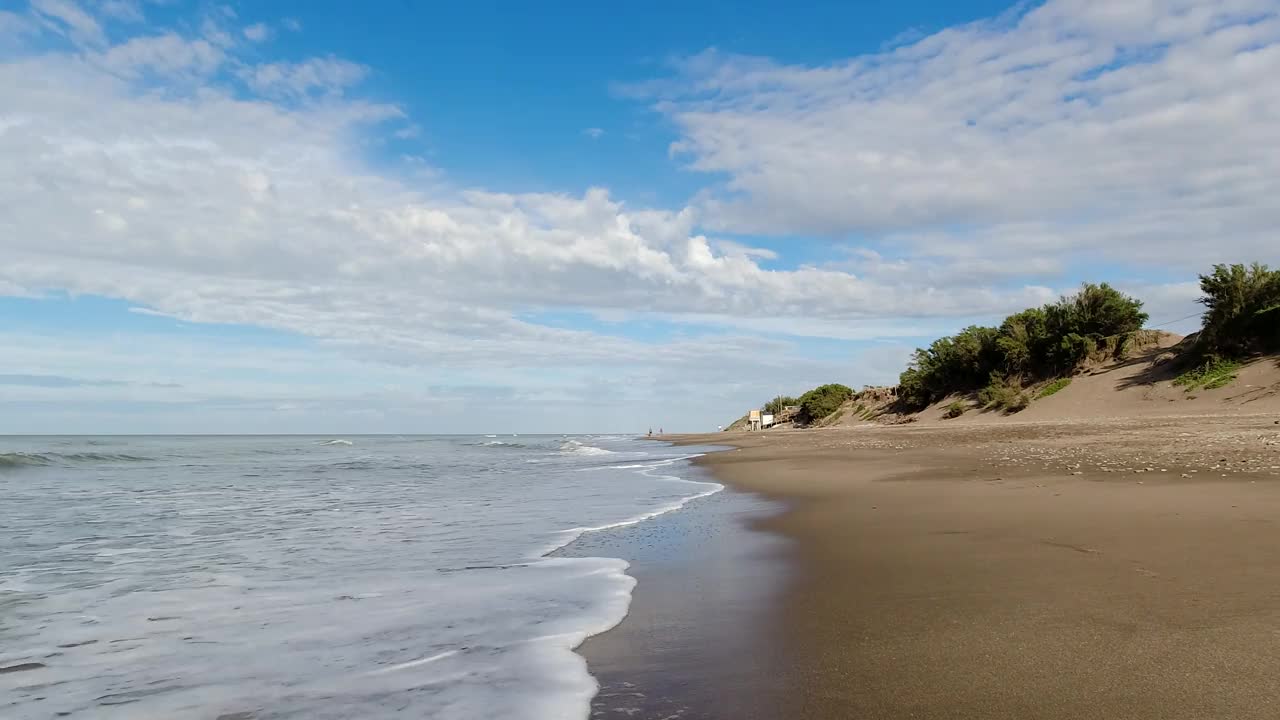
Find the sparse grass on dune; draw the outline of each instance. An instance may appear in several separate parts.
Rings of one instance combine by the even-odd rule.
[[[1037,395],[1037,399],[1041,399],[1046,398],[1055,394],[1071,384],[1072,380],[1070,377],[1056,380],[1042,388]]]
[[[1238,361],[1226,359],[1214,359],[1183,373],[1173,380],[1173,385],[1185,388],[1187,393],[1198,389],[1214,390],[1226,386],[1235,380],[1242,365]]]

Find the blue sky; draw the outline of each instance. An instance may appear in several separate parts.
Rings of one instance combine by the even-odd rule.
[[[1195,313],[1195,275],[1215,262],[1277,261],[1280,108],[1280,20],[1265,0],[831,3],[463,4],[293,2],[221,4],[121,0],[19,0],[0,7],[0,241],[8,259],[0,275],[0,432],[560,432],[712,429],[768,396],[835,380],[853,385],[891,383],[917,344],[1055,297],[1086,280],[1107,280],[1144,299],[1156,324]]]

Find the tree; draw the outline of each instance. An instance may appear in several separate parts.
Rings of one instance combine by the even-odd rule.
[[[1200,276],[1200,285],[1203,297],[1198,301],[1206,307],[1198,345],[1202,354],[1236,356],[1255,351],[1280,348],[1280,271],[1272,271],[1265,265],[1255,263],[1248,267],[1241,264],[1215,265],[1212,273]]]
[[[780,414],[785,407],[789,406],[798,405],[797,399],[792,397],[780,395],[764,404],[763,410],[767,414]]]
[[[820,386],[805,393],[797,400],[801,408],[800,418],[803,423],[811,423],[826,417],[834,412],[853,395],[852,389],[844,385],[834,383]]]

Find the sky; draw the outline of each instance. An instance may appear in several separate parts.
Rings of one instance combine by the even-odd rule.
[[[941,335],[1054,299],[1087,281],[1107,281],[1145,301],[1153,325],[1184,333],[1197,328],[1197,275],[1219,262],[1280,261],[1280,4],[1273,0],[1122,0],[825,2],[451,3],[301,1],[222,3],[172,0],[0,0],[0,433],[421,433],[702,431],[727,423],[770,397],[836,381],[855,386],[893,383],[914,349]]]

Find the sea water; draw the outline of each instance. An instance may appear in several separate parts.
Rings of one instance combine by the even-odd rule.
[[[586,718],[596,684],[574,646],[625,617],[634,583],[623,560],[607,557],[547,557],[585,532],[638,522],[720,488],[680,478],[693,451],[625,437],[576,436],[256,437],[0,437],[0,718],[313,718]]]

